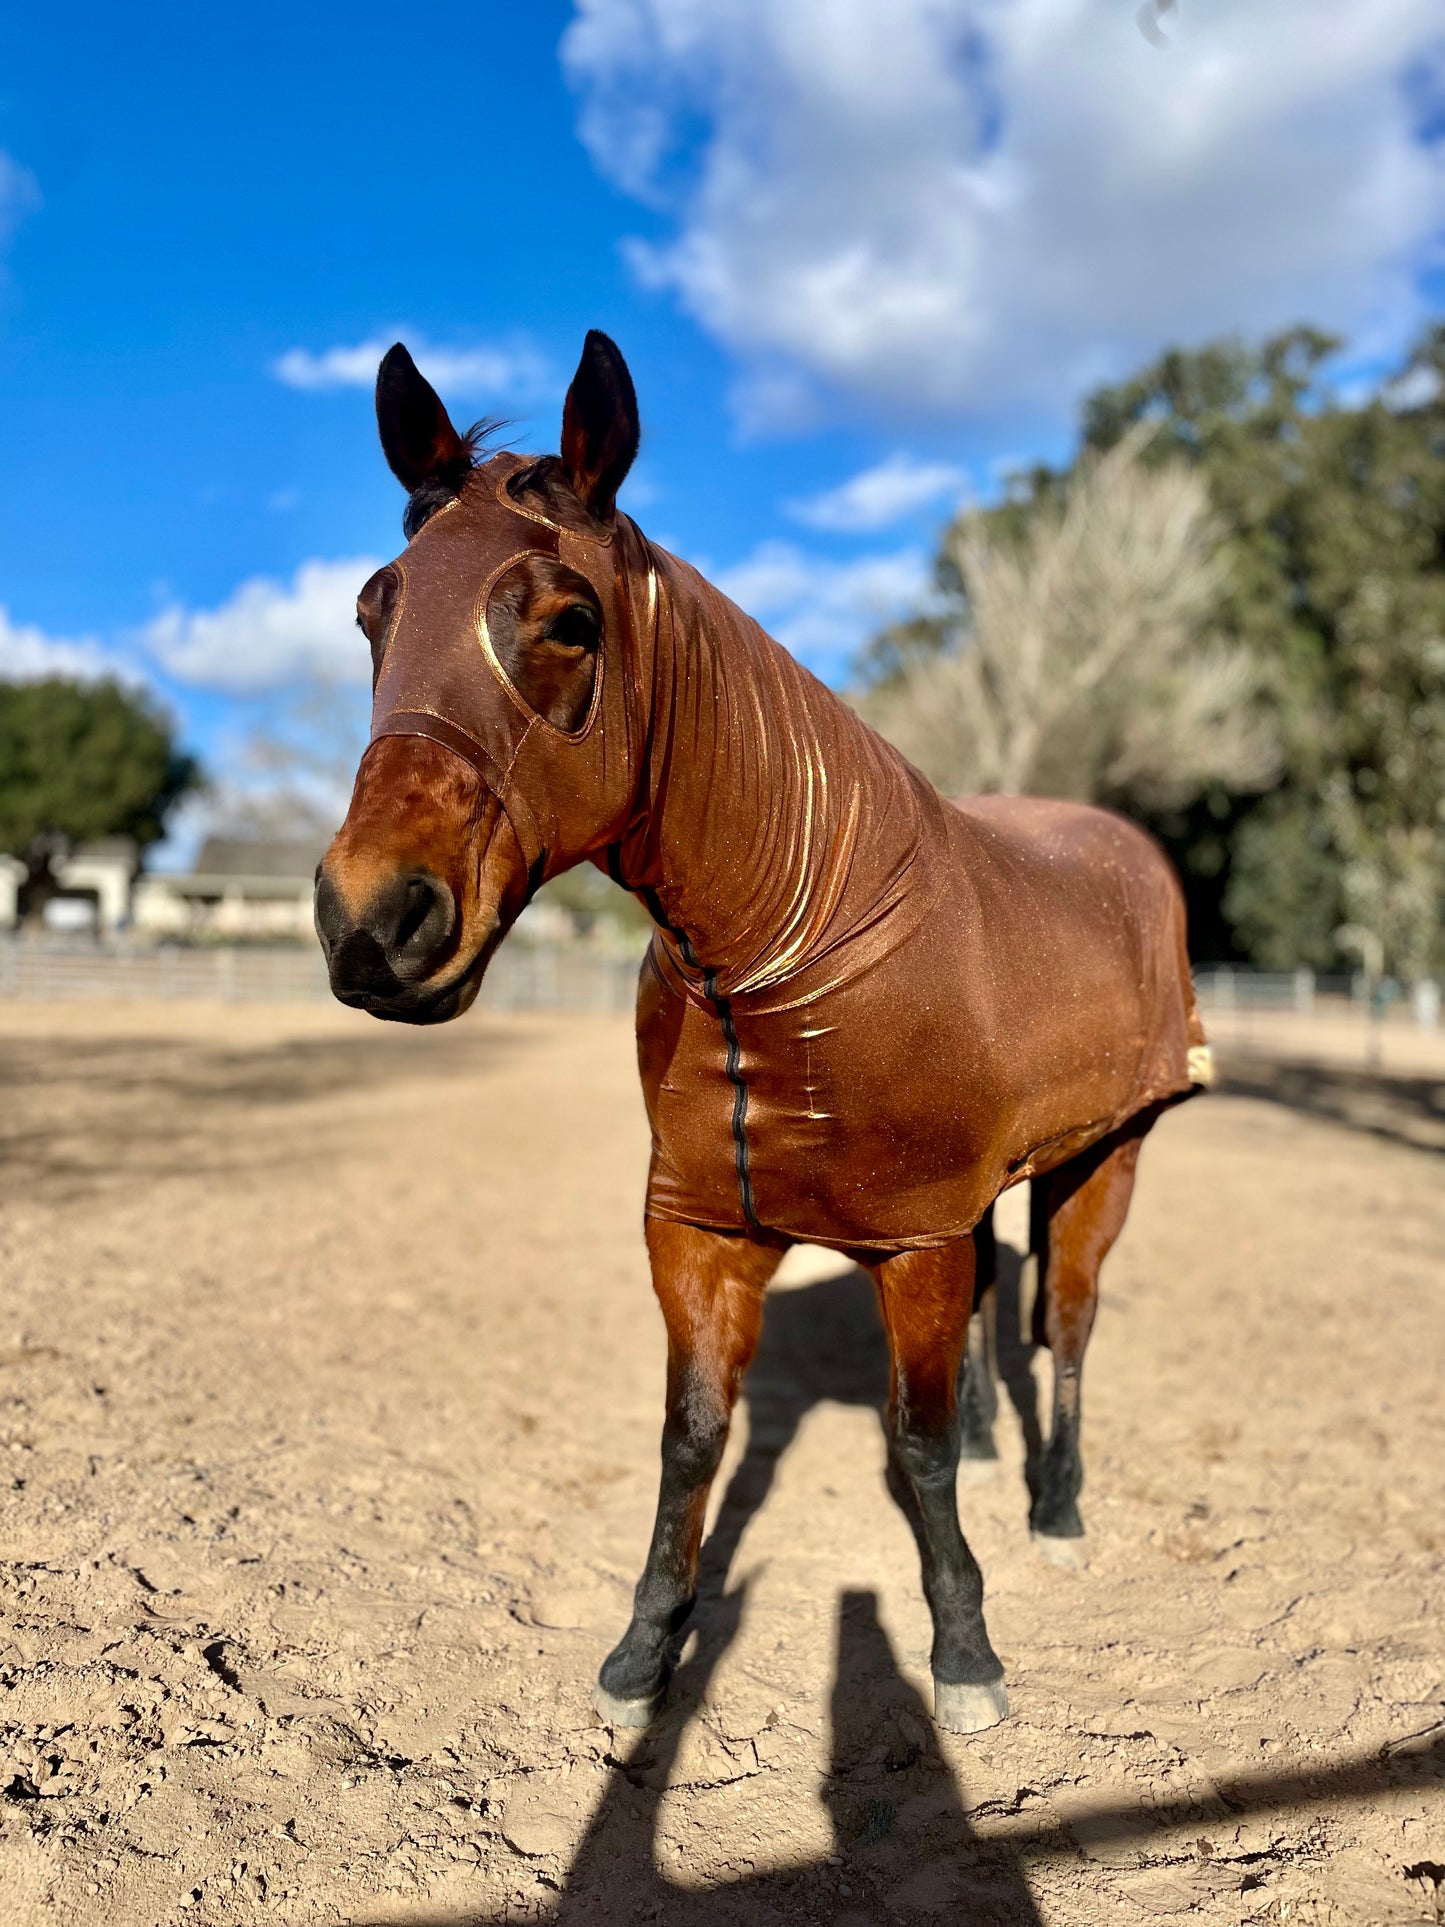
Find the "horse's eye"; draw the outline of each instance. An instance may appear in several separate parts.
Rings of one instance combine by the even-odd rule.
[[[575,603],[566,609],[551,622],[546,632],[547,638],[566,647],[584,650],[595,650],[599,640],[599,622],[596,612],[585,603]]]
[[[389,566],[377,572],[363,587],[357,599],[356,610],[357,625],[371,644],[374,664],[379,660],[378,651],[384,641],[395,607],[399,586],[397,572]]]

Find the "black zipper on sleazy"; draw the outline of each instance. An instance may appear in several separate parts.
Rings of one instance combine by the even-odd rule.
[[[655,923],[673,937],[688,968],[702,971],[704,994],[718,1016],[726,1047],[725,1073],[734,1090],[731,1126],[736,1172],[743,1215],[750,1229],[757,1234],[764,1230],[756,1214],[750,1166],[750,1149],[747,1134],[748,1087],[741,1069],[741,1049],[729,999],[718,993],[716,971],[701,966],[686,934],[670,923],[653,888],[631,886],[621,873],[620,846],[614,843],[607,848],[608,873],[619,886],[640,897]]]

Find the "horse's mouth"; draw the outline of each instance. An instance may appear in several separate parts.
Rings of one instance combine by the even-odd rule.
[[[444,1023],[464,1013],[475,1002],[484,973],[502,933],[496,931],[484,942],[470,964],[460,975],[443,985],[408,987],[399,984],[396,992],[380,993],[371,990],[333,991],[341,1003],[382,1020],[421,1025]]]

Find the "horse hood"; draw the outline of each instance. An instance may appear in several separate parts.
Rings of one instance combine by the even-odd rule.
[[[641,539],[626,516],[592,535],[561,526],[509,494],[506,482],[525,465],[519,457],[501,454],[475,472],[457,498],[433,514],[395,564],[402,586],[374,690],[371,738],[415,734],[438,741],[468,762],[500,801],[537,882],[566,868],[621,828],[635,791],[641,735],[635,664],[651,619],[647,604],[651,575]],[[529,554],[557,557],[589,581],[603,611],[602,638],[590,711],[577,730],[563,731],[535,712],[508,677],[493,648],[488,626],[488,602],[502,577]]]

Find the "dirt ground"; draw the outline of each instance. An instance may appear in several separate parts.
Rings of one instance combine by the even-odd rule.
[[[624,1620],[654,1501],[663,1351],[638,1225],[647,1142],[625,1020],[480,1016],[435,1033],[386,1028],[336,1010],[109,1008],[0,1008],[0,1919],[6,1927],[239,1923],[656,1922],[668,1927],[950,1922],[1078,1927],[1172,1915],[1212,1922],[1436,1922],[1445,1890],[1442,1363],[1445,1358],[1445,1088],[1433,1075],[1295,1063],[1236,1046],[1232,1089],[1167,1117],[1146,1148],[1133,1219],[1110,1264],[1085,1386],[1089,1569],[1059,1572],[1030,1552],[1021,1466],[1048,1369],[1016,1340],[1031,1268],[1008,1267],[1001,1304],[1002,1468],[961,1493],[1015,1710],[1006,1725],[969,1740],[937,1734],[926,1714],[928,1628],[910,1536],[882,1486],[884,1354],[866,1280],[817,1251],[790,1254],[730,1453],[695,1636],[660,1724],[646,1736],[610,1735],[589,1716],[589,1684]]]

